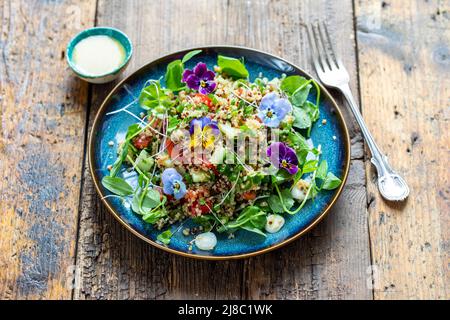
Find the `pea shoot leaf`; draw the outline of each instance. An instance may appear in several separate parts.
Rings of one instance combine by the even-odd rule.
[[[294,94],[295,91],[299,88],[303,86],[305,86],[308,81],[307,79],[301,76],[297,75],[292,75],[294,76],[289,76],[283,79],[280,85],[280,88],[290,96]]]
[[[167,215],[166,211],[162,209],[160,209],[158,210],[152,211],[148,213],[143,215],[142,219],[146,222],[152,224],[156,223],[156,222],[162,218]]]
[[[294,203],[294,200],[289,189],[285,189],[281,191],[282,199],[283,197],[283,202],[286,208],[289,210],[293,207]]]
[[[306,85],[299,87],[291,96],[291,100],[294,105],[298,107],[300,107],[304,105],[308,97],[310,90],[312,87],[312,85],[310,84],[306,84]]]
[[[260,230],[265,227],[265,225],[267,220],[266,213],[256,206],[250,206],[245,208],[235,221],[230,222],[226,224],[217,231],[222,232],[226,230],[241,229],[256,233],[261,235],[266,236],[264,232]]]
[[[218,58],[218,66],[221,68],[222,72],[236,79],[243,78],[247,78],[249,77],[249,73],[244,64],[238,59],[230,57],[219,55]]]
[[[265,237],[267,236],[264,232],[257,228],[253,227],[249,224],[244,224],[246,225],[241,226],[241,228],[250,232],[252,232],[260,235]]]
[[[173,235],[173,234],[170,229],[167,230],[161,233],[157,236],[157,240],[163,243],[164,244],[168,245],[170,242]]]
[[[336,188],[340,185],[342,181],[332,173],[330,172],[329,171],[326,177],[322,186],[322,189],[328,190],[332,190]]]
[[[317,169],[316,176],[316,178],[322,179],[322,180],[326,178],[328,169],[328,165],[326,160],[322,160],[319,165]]]
[[[106,189],[115,194],[121,196],[125,196],[132,195],[133,193],[133,189],[124,179],[117,177],[105,176],[102,180],[102,184]]]
[[[133,124],[129,126],[126,135],[126,139],[128,140],[135,136],[141,129],[139,125],[140,124]]]
[[[302,169],[303,174],[313,172],[316,170],[317,170],[317,166],[318,162],[317,160],[307,160]]]
[[[165,81],[166,87],[175,92],[182,90],[185,86],[183,82],[182,81],[182,75],[184,68],[183,62],[180,60],[174,60],[167,65],[167,68],[165,76]]]
[[[304,110],[302,108],[294,107],[293,110],[294,121],[293,126],[300,129],[304,129],[309,128],[312,124],[311,118],[310,117],[308,113]]]
[[[123,162],[128,154],[129,142],[124,142],[122,146],[121,147],[119,154],[117,158],[112,166],[110,173],[110,177],[115,177],[119,171],[121,167]]]
[[[183,57],[181,62],[184,64],[185,63],[193,57],[198,54],[202,52],[202,50],[194,50],[189,52]]]
[[[146,110],[151,110],[158,114],[164,114],[166,109],[171,106],[173,102],[166,93],[166,90],[161,88],[161,85],[159,81],[152,81],[149,85],[142,90],[139,97],[139,103],[142,108]]]
[[[268,199],[268,203],[273,213],[283,213],[284,211],[284,209],[281,203],[280,199],[278,195],[272,194]]]

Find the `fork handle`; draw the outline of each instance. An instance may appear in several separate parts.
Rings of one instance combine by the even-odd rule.
[[[387,158],[381,151],[377,145],[374,139],[366,125],[357,105],[350,88],[348,84],[344,84],[338,87],[345,97],[360,127],[367,144],[371,152],[372,157],[371,162],[375,165],[379,177],[385,176],[386,174],[390,174],[395,173],[389,164]]]

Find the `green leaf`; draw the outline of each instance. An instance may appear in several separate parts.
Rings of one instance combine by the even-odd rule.
[[[310,117],[311,121],[314,122],[318,120],[319,118],[320,113],[317,105],[314,104],[309,101],[306,101],[302,108],[307,112]]]
[[[226,228],[221,228],[221,232],[228,229],[242,229],[262,235],[266,236],[262,230],[266,225],[267,219],[266,213],[256,206],[250,206],[245,208],[241,214],[236,220],[226,224]]]
[[[134,212],[143,216],[151,214],[152,210],[158,206],[161,202],[160,197],[160,193],[153,189],[148,189],[145,195],[143,196],[142,190],[134,193],[133,198],[131,202],[131,207]]]
[[[242,212],[237,219],[226,224],[226,229],[237,229],[246,226],[250,228],[257,228],[261,229],[264,228],[266,220],[266,213],[256,206],[247,206]]]
[[[307,112],[301,108],[295,107],[294,106],[293,111],[294,121],[293,126],[300,129],[304,129],[309,128],[312,124],[311,119]]]
[[[271,176],[272,183],[275,184],[279,184],[288,180],[292,178],[292,177],[286,170],[282,169],[279,170]]]
[[[194,50],[189,52],[183,57],[181,62],[184,64],[185,63],[193,57],[198,54],[202,52],[202,50]]]
[[[167,68],[165,76],[165,81],[166,87],[175,92],[180,90],[186,86],[182,83],[182,75],[184,68],[183,64],[181,60],[177,60],[170,62],[167,66]]]
[[[224,73],[234,78],[247,78],[249,77],[249,73],[244,64],[238,59],[230,57],[219,55],[218,58],[218,65]]]
[[[110,173],[110,177],[115,177],[119,171],[122,165],[122,164],[126,157],[128,153],[129,144],[128,142],[124,142],[121,147],[120,153],[119,155],[113,164]]]
[[[305,86],[308,81],[307,79],[301,76],[295,75],[291,76],[289,76],[283,79],[280,85],[280,88],[289,95],[291,95],[300,87]]]
[[[154,160],[146,150],[145,149],[141,151],[135,161],[136,167],[140,169],[141,171],[146,172],[150,171],[154,163]]]
[[[173,235],[173,234],[170,229],[167,230],[161,233],[157,236],[157,240],[167,245],[169,244]]]
[[[322,160],[324,161],[321,161],[317,169],[316,176],[316,178],[323,179],[325,179],[327,175],[328,167],[327,161],[326,160]]]
[[[268,199],[268,203],[273,213],[283,213],[284,211],[281,201],[278,195],[274,195],[273,193]]]
[[[160,197],[160,193],[157,191],[153,189],[149,189],[146,193],[143,199],[141,206],[141,212],[146,213],[150,210],[158,206],[161,202]]]
[[[267,220],[266,213],[262,214],[262,212],[260,208],[258,208],[260,214],[252,216],[249,222],[253,227],[258,229],[262,229],[265,227]]]
[[[142,108],[146,110],[152,110],[156,112],[154,113],[160,114],[164,114],[166,109],[171,106],[173,102],[168,96],[165,91],[161,86],[159,81],[152,81],[149,85],[142,90],[139,97],[139,103]]]
[[[102,180],[102,184],[105,188],[113,193],[118,195],[121,196],[127,196],[133,194],[133,190],[131,186],[123,179],[118,177],[105,176]]]
[[[165,210],[161,209],[159,210],[152,211],[144,215],[143,215],[142,219],[146,222],[152,224],[156,223],[158,221],[162,218],[167,215],[167,212]]]
[[[265,237],[267,237],[267,236],[264,232],[257,228],[250,226],[252,225],[245,224],[247,225],[243,225],[241,228],[247,231],[255,233],[261,235]]]
[[[180,124],[181,120],[176,117],[172,116],[169,116],[168,122],[167,133],[169,134],[173,132],[178,126]]]
[[[285,189],[281,191],[282,199],[283,197],[283,202],[286,208],[289,210],[293,207],[294,203],[294,200],[289,189]]]
[[[309,153],[309,149],[302,149],[299,151],[297,151],[297,159],[298,157],[299,166],[303,166],[305,163],[307,157]]]
[[[141,214],[139,206],[140,198],[140,194],[139,192],[135,192],[133,195],[133,197],[131,203],[131,207],[132,211],[136,213],[141,215],[142,213]]]
[[[311,88],[312,88],[312,85],[308,84],[307,85],[300,87],[291,95],[291,99],[293,104],[298,107],[299,107],[303,106],[307,99]]]
[[[328,190],[332,190],[336,188],[340,185],[342,181],[332,173],[330,172],[329,171],[322,186],[322,189]]]
[[[318,161],[316,160],[308,160],[304,165],[302,169],[303,174],[310,173],[310,172],[314,172],[317,168]]]
[[[310,84],[312,80],[308,80],[303,77],[296,75],[292,76],[289,76],[283,79],[281,83],[280,88],[290,96],[292,102],[295,106],[300,107],[304,105],[308,97],[312,85]]]
[[[139,125],[140,124],[133,124],[129,126],[126,135],[126,139],[128,140],[135,136],[141,129]]]
[[[291,145],[292,146],[298,150],[302,150],[304,149],[309,150],[309,146],[306,141],[306,140],[301,134],[297,132],[289,131],[287,135],[287,139],[288,141]]]

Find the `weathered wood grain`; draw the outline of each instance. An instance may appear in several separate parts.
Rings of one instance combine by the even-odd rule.
[[[449,149],[450,144],[449,127],[450,89],[450,1],[412,1],[356,1],[357,33],[359,52],[362,105],[364,116],[377,141],[389,158],[394,168],[403,173],[411,188],[411,195],[406,203],[388,203],[381,198],[374,183],[375,173],[368,162],[366,169],[369,182],[368,191],[373,201],[369,207],[370,235],[374,268],[374,294],[376,299],[449,299],[449,228],[450,196]]]
[[[95,192],[89,172],[86,169],[82,197],[82,203],[77,265],[81,272],[75,293],[75,299],[153,299],[190,298],[196,299],[215,298],[234,299],[241,298],[241,288],[243,269],[243,261],[218,262],[197,261],[168,254],[154,248],[133,236],[108,213]],[[136,54],[129,68],[128,73],[142,64],[170,51],[186,47],[215,42],[207,39],[216,28],[226,27],[219,24],[214,28],[210,28],[206,1],[196,3],[196,6],[185,6],[182,1],[151,2],[147,1],[99,1],[97,18],[99,24],[115,26],[123,30],[130,35],[135,47]],[[101,102],[112,86],[94,87],[90,120],[92,120]],[[222,2],[209,2],[209,9],[218,14],[224,9]],[[220,42],[225,42],[224,36],[215,39]]]
[[[363,160],[353,160],[348,182],[341,197],[327,218],[305,237],[283,249],[246,261],[246,278],[245,288],[247,297],[257,299],[267,298],[278,299],[372,299],[372,291],[367,285],[367,280],[370,275],[367,271],[370,265],[370,253],[367,248],[368,242],[365,178],[363,172]],[[303,25],[321,20],[328,22],[333,40],[351,75],[353,91],[357,97],[358,91],[352,5],[351,1],[285,1],[283,2],[261,2],[240,10],[255,18],[249,21],[246,43],[280,55],[304,67],[315,75],[309,57],[309,47]],[[362,159],[362,143],[359,131],[353,119],[342,102],[338,99],[348,121],[352,140],[352,159]]]
[[[362,160],[353,164],[349,183],[334,211],[315,231],[303,239],[271,254],[245,261],[219,262],[207,262],[191,260],[167,254],[155,249],[132,236],[108,214],[95,193],[90,175],[86,169],[82,197],[81,218],[77,262],[81,274],[74,298],[86,299],[99,298],[232,298],[352,298],[371,299],[372,293],[366,286],[366,270],[369,265],[366,198]],[[192,46],[210,44],[233,44],[258,48],[284,57],[309,69],[306,40],[301,23],[311,21],[312,17],[326,17],[335,24],[332,30],[353,77],[352,87],[357,92],[351,1],[345,1],[333,5],[325,1],[259,1],[196,1],[194,6],[188,5],[183,1],[99,1],[97,14],[98,24],[115,26],[127,32],[133,40],[136,54],[128,71],[165,53]],[[111,86],[95,87],[90,115],[91,122],[99,105]],[[352,121],[349,122],[354,143],[353,157],[359,159],[363,156],[361,138]]]
[[[71,297],[70,276],[74,262],[76,232],[82,161],[84,144],[87,96],[87,85],[74,78],[66,66],[64,53],[67,42],[76,32],[93,24],[96,4],[92,1],[85,1],[79,4],[75,1],[14,1],[0,1],[1,32],[0,39],[0,232],[0,299],[34,299],[41,298],[66,299]]]

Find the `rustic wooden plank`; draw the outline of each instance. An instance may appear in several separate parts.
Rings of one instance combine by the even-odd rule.
[[[133,236],[108,213],[97,196],[90,174],[86,168],[81,215],[79,244],[77,263],[80,273],[79,282],[75,291],[75,299],[151,299],[190,298],[197,299],[212,298],[234,299],[241,298],[241,288],[243,269],[243,261],[219,262],[197,261],[168,254],[149,245]],[[198,1],[195,6],[188,6],[182,1],[98,1],[98,24],[118,27],[130,35],[135,47],[135,54],[127,73],[148,61],[169,52],[191,46],[217,42],[225,42],[226,35],[220,31],[226,30],[226,21],[219,16],[226,9],[225,2]],[[101,102],[112,86],[94,87],[90,120],[92,120]]]
[[[356,161],[352,167],[352,173],[349,184],[334,212],[310,235],[286,248],[260,258],[244,261],[220,262],[205,262],[185,259],[167,254],[153,248],[132,236],[107,213],[96,195],[89,173],[85,172],[78,255],[77,260],[81,272],[79,285],[75,292],[75,298],[249,298],[280,297],[293,298],[348,297],[371,298],[371,291],[365,287],[369,262],[366,201],[362,161]],[[346,62],[353,75],[352,87],[357,93],[353,32],[352,25],[344,20],[352,21],[351,2],[344,2],[344,11],[340,5],[311,2],[305,3],[294,1],[196,1],[196,6],[188,6],[182,1],[165,1],[160,3],[141,1],[129,1],[99,2],[98,23],[115,26],[122,29],[131,36],[136,48],[136,54],[128,71],[164,53],[183,48],[199,45],[224,43],[249,46],[280,55],[311,69],[308,63],[306,37],[300,26],[313,11],[317,18],[324,14],[336,24],[332,31],[342,42],[341,47]],[[362,139],[351,120],[350,127],[354,143],[353,158],[362,158]],[[95,88],[90,120],[110,86]],[[279,277],[282,265],[284,277]],[[264,290],[265,281],[271,285]],[[334,10],[347,13],[337,15]]]
[[[94,1],[85,1],[79,5],[76,1],[14,1],[0,2],[1,29],[0,40],[0,176],[0,299],[34,299],[41,298],[66,299],[71,297],[70,277],[75,255],[76,231],[85,130],[87,95],[87,85],[75,79],[67,68],[64,53],[67,42],[76,32],[93,24],[95,7]],[[63,18],[55,19],[57,13]]]
[[[269,254],[246,261],[246,294],[247,298],[298,299],[372,299],[372,291],[367,285],[367,271],[370,265],[370,254],[368,246],[367,216],[365,182],[362,160],[353,160],[348,181],[343,193],[328,217],[306,236],[285,248]],[[309,48],[303,24],[324,20],[328,23],[333,40],[338,49],[351,76],[351,85],[357,99],[358,91],[352,5],[351,1],[284,1],[269,3],[268,9],[263,1],[250,7],[244,12],[255,17],[248,31],[247,43],[278,54],[304,67],[314,75],[313,68],[309,60]],[[352,159],[362,159],[363,154],[361,136],[353,118],[342,104],[342,100],[338,99],[349,125],[352,141]],[[259,20],[268,22],[261,25]]]
[[[375,172],[368,163],[366,169],[370,181],[368,189],[373,202],[369,208],[369,221],[374,270],[375,287],[374,294],[376,299],[448,299],[449,269],[449,211],[450,175],[448,170],[450,137],[449,131],[450,81],[450,1],[356,1],[356,6],[362,103],[364,116],[376,139],[389,158],[393,166],[404,175],[411,188],[411,195],[406,203],[389,203],[380,198],[375,183]]]

